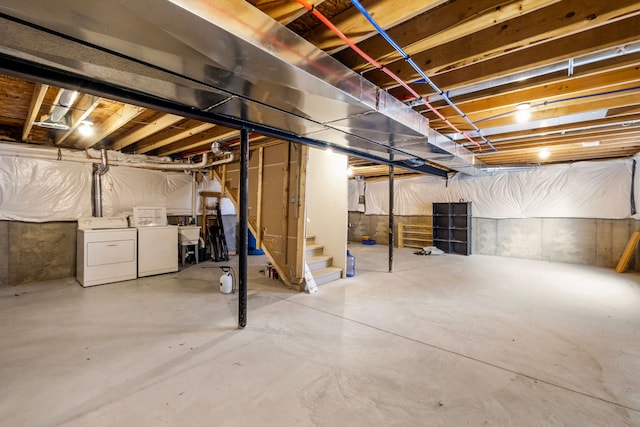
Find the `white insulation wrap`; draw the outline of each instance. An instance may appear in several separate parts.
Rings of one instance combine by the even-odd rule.
[[[117,215],[123,212],[131,211],[132,206],[161,206],[166,207],[167,215],[192,216],[192,174],[183,172],[150,170],[125,167],[111,167],[108,173],[103,176],[102,186],[103,190],[103,210],[105,216]],[[196,191],[196,216],[201,214],[201,202],[200,191],[211,191],[218,192],[222,189],[217,181],[211,181],[205,178],[198,185]],[[222,215],[235,215],[235,209],[230,200],[223,198],[221,204]]]
[[[102,177],[103,203],[103,216],[109,216],[118,215],[123,212],[130,211],[133,206],[165,206],[168,215],[191,215],[191,175],[183,172],[172,172],[131,168],[127,167],[111,167],[107,173]]]
[[[634,192],[635,210],[640,211],[640,154],[636,154],[633,159],[635,162],[634,188]],[[640,219],[640,212],[636,212],[631,217],[635,219]]]
[[[473,177],[458,175],[448,182],[438,177],[426,176],[395,180],[395,214],[400,215],[431,215],[433,202],[473,201],[473,215],[486,218],[570,217],[581,218],[629,218],[631,214],[630,202],[633,160],[616,160],[604,162],[583,162],[570,164],[552,165],[520,171],[499,172],[489,176]],[[388,181],[367,182],[366,191],[366,215],[388,215]]]
[[[359,181],[355,179],[348,179],[348,211],[359,211]]]
[[[66,221],[76,221],[79,217],[92,216],[92,162],[63,161],[10,156],[0,156],[0,220],[13,220],[31,222]],[[143,169],[125,166],[111,166],[106,174],[102,176],[103,216],[115,216],[125,213],[131,213],[133,206],[157,206],[166,207],[167,215],[192,216],[192,173]],[[201,214],[200,191],[220,191],[220,183],[204,178],[197,187],[196,216]],[[229,199],[222,198],[221,209],[223,215],[235,215],[235,208]]]
[[[55,161],[20,157],[0,156],[0,220],[14,220],[32,222],[61,221],[76,220],[80,217],[91,216],[92,165],[87,163],[79,163],[63,161]]]

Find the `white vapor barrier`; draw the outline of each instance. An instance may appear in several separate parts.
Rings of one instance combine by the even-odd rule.
[[[0,156],[0,220],[11,220],[31,222],[72,221],[92,215],[92,164],[74,161],[41,159],[15,156]],[[102,208],[104,217],[131,213],[134,206],[159,206],[166,207],[168,215],[185,216],[192,216],[192,193],[193,189],[192,174],[183,172],[153,170],[121,166],[111,166],[101,179],[103,198]],[[196,189],[196,217],[202,213],[200,191],[220,191],[219,182],[203,177]],[[222,215],[235,215],[235,208],[229,199],[223,198],[221,202]]]
[[[91,216],[91,178],[92,164],[38,159],[22,157],[0,156],[0,220],[12,220],[32,222],[60,221],[73,220],[83,216]]]
[[[640,211],[640,154],[636,154],[633,159],[636,164],[635,169],[636,167],[633,183],[634,181],[634,195],[635,207],[636,211]],[[640,212],[635,212],[631,217],[635,219],[640,219]]]
[[[633,160],[615,160],[603,162],[583,162],[570,164],[552,165],[518,171],[506,171],[478,177],[459,175],[448,181],[434,176],[424,176],[395,180],[394,212],[398,215],[431,215],[433,202],[473,201],[473,215],[485,218],[573,217],[578,218],[629,218],[631,214],[630,202]],[[388,203],[388,181],[367,182],[366,191],[366,215],[387,215],[389,210]]]
[[[133,206],[165,206],[168,215],[191,215],[191,175],[183,172],[151,170],[137,168],[114,166],[102,177],[102,186],[103,202],[102,207],[104,216],[112,216],[131,211]]]
[[[103,212],[104,216],[118,215],[124,212],[130,212],[134,206],[165,206],[168,215],[183,216],[192,216],[192,174],[183,172],[150,170],[126,167],[111,167],[102,179],[103,197]],[[220,192],[221,188],[219,183],[215,180],[211,181],[205,177],[196,187],[196,207],[195,216],[200,216],[202,211],[200,191],[209,191]],[[235,215],[235,209],[230,200],[223,198],[221,202],[221,210],[223,215]]]
[[[359,205],[359,196],[358,181],[355,179],[348,179],[348,211],[358,211]]]

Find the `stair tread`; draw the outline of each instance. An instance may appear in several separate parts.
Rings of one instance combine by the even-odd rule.
[[[314,277],[320,277],[326,275],[332,274],[336,272],[340,272],[343,270],[339,267],[328,267],[321,269],[313,271],[312,270],[312,274]]]
[[[324,261],[332,259],[332,256],[328,255],[318,255],[314,256],[306,257],[307,263],[311,263],[319,261]]]

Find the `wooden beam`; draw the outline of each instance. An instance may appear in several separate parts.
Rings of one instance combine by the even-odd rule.
[[[300,285],[304,276],[305,265],[306,233],[307,218],[306,211],[306,184],[307,178],[308,156],[309,148],[305,145],[298,145],[298,168],[299,172],[298,181],[297,208],[297,242],[296,265],[296,274],[300,279]]]
[[[617,20],[609,24],[554,40],[542,43],[503,55],[489,59],[454,70],[440,70],[439,74],[432,77],[433,82],[443,90],[461,85],[470,84],[498,76],[511,74],[544,65],[570,59],[580,55],[617,46],[637,39],[637,29],[640,25],[640,16],[636,15],[625,19]]]
[[[388,28],[416,15],[446,2],[446,0],[431,0],[393,1],[365,0],[361,3],[383,28]],[[356,43],[376,34],[375,29],[355,7],[351,7],[341,14],[331,18],[331,22],[350,39]],[[304,35],[304,38],[329,54],[334,53],[347,47],[342,40],[324,25],[320,25]]]
[[[58,146],[67,139],[81,125],[83,121],[87,119],[94,110],[95,110],[102,100],[102,98],[87,94],[83,94],[68,114],[70,118],[70,126],[68,130],[63,133],[56,133],[55,142]]]
[[[583,102],[573,102],[569,101],[546,105],[540,105],[534,106],[531,110],[530,122],[534,122],[549,119],[553,119],[564,116],[601,110],[623,106],[637,106],[639,101],[637,91],[627,93],[615,94],[583,100]],[[479,127],[485,129],[515,124],[517,121],[515,117],[517,110],[511,106],[477,114],[473,113],[467,114]],[[429,124],[433,129],[438,130],[449,131],[447,125],[441,121],[434,121]],[[458,126],[464,130],[469,126],[460,118],[450,118],[451,123]],[[497,113],[493,116],[487,116],[493,112]]]
[[[306,8],[296,2],[288,0],[257,0],[259,1],[252,2],[255,6],[281,24],[286,25],[292,22],[308,12]],[[315,0],[313,3],[314,7],[318,7],[325,0]]]
[[[546,45],[546,56],[552,55],[560,49],[566,40],[576,36],[565,37],[565,35],[587,30],[601,32],[600,26],[615,18],[637,10],[637,0],[621,0],[604,2],[600,0],[564,0],[550,6],[474,33],[465,37],[451,41],[413,55],[412,59],[429,75],[452,69],[456,69],[491,58],[500,58],[504,61],[513,56],[510,52],[525,50],[517,54],[528,58],[531,67],[528,51],[535,45]],[[402,59],[388,65],[388,68],[405,81],[412,81],[422,78],[408,62]],[[382,87],[397,86],[396,82],[391,80],[387,75],[377,71],[364,75],[375,84]],[[627,30],[629,41],[637,39],[637,32]],[[575,56],[579,49],[577,44],[571,44],[571,56]],[[592,46],[593,40],[589,40],[588,51],[594,50]],[[616,34],[616,45],[624,41],[618,39],[621,34]]]
[[[616,273],[623,273],[626,269],[629,262],[637,245],[640,240],[640,231],[635,231],[631,236],[616,267]]]
[[[511,110],[519,104],[527,102],[535,104],[580,96],[592,95],[604,92],[620,90],[640,85],[640,73],[637,65],[594,75],[578,76],[549,84],[534,86],[510,92],[503,92],[490,96],[477,96],[472,99],[468,98],[462,101],[456,100],[456,105],[467,114],[492,111],[490,114],[497,114],[497,107],[510,106]],[[448,106],[438,109],[446,118],[454,116],[458,113],[452,108]],[[435,120],[437,116],[429,111],[424,115],[431,120]],[[574,102],[584,102],[579,99]]]
[[[212,142],[226,139],[234,137],[239,134],[239,131],[217,126],[210,133],[200,133],[160,148],[157,154],[159,156],[168,156],[178,153],[198,150],[208,148]]]
[[[282,211],[283,209],[282,226],[283,252],[283,259],[285,264],[287,263],[288,259],[287,259],[289,242],[288,235],[289,206],[290,188],[289,182],[290,180],[290,173],[291,143],[285,141],[286,150],[283,167],[283,180]]]
[[[257,199],[256,203],[257,207],[256,212],[256,226],[257,234],[255,235],[256,241],[256,249],[260,249],[262,245],[262,215],[263,193],[263,182],[264,160],[264,148],[260,147],[258,150],[258,166],[257,189]]]
[[[44,84],[36,83],[33,91],[29,108],[23,127],[21,141],[26,142],[33,125],[37,118],[37,115],[42,105],[45,96],[49,86]]]
[[[110,118],[99,124],[94,124],[95,134],[91,137],[84,140],[83,144],[84,148],[92,147],[102,141],[125,124],[132,120],[146,110],[145,108],[128,104],[124,104],[119,110],[110,116]]]
[[[531,12],[560,0],[532,0],[516,1],[494,0],[457,0],[429,10],[386,31],[390,36],[409,56],[425,50],[469,35],[481,30]],[[400,59],[400,56],[382,36],[376,35],[358,44],[358,47],[381,63],[386,65]],[[352,49],[346,49],[335,54],[335,58],[344,64],[358,72],[368,71],[374,68]]]
[[[640,135],[640,125],[630,128],[619,129],[616,133],[606,128],[600,132],[590,131],[575,134],[557,134],[549,137],[526,138],[504,141],[492,141],[497,150],[501,153],[513,149],[534,148],[549,145],[567,145],[572,144],[580,149],[583,143],[593,143],[598,142],[602,144],[609,142],[621,142],[626,141],[632,143],[636,141]],[[477,159],[482,160],[484,155],[491,155],[490,151],[476,152]]]
[[[185,119],[184,117],[168,114],[163,114],[157,119],[150,123],[146,124],[125,136],[119,139],[114,143],[112,144],[111,149],[115,150],[119,150],[128,146],[177,123]]]
[[[134,148],[135,153],[144,154],[156,149],[163,147],[172,143],[180,141],[187,138],[206,131],[214,127],[214,124],[206,123],[202,123],[200,124],[186,129],[173,135],[162,138],[149,143],[142,141],[136,144]]]

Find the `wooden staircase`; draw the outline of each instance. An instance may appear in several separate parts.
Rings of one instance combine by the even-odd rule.
[[[305,254],[305,259],[308,266],[317,285],[321,285],[341,278],[342,270],[341,268],[332,266],[332,256],[324,255],[323,251],[324,247],[322,245],[315,243],[315,236],[311,235],[306,237]]]

